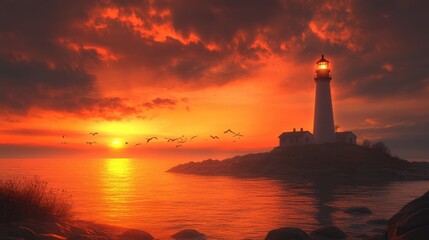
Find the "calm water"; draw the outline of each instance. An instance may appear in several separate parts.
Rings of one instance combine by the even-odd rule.
[[[229,177],[211,177],[166,173],[165,171],[178,163],[177,161],[113,158],[107,159],[65,160],[45,159],[0,159],[0,177],[20,177],[37,175],[49,182],[50,186],[65,189],[73,195],[74,211],[77,218],[96,222],[143,229],[160,239],[168,239],[171,235],[184,228],[193,228],[209,235],[211,239],[263,239],[269,230],[284,226],[296,226],[308,230],[312,230],[323,224],[335,224],[350,234],[364,232],[377,231],[376,227],[365,224],[368,219],[389,218],[407,202],[429,190],[429,182],[403,182],[366,186],[339,186],[331,184],[318,184],[310,182],[291,182],[263,179],[241,179]],[[373,210],[374,214],[368,217],[351,217],[342,213],[342,209],[351,206],[366,206]]]

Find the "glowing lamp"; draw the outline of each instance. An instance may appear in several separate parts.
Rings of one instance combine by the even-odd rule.
[[[320,60],[316,62],[317,66],[317,70],[325,70],[329,69],[329,61],[327,61],[324,57],[324,56],[323,54]]]

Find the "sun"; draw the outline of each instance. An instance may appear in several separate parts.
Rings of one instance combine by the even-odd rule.
[[[114,139],[111,143],[110,146],[113,148],[122,148],[123,146],[122,141],[118,139]]]

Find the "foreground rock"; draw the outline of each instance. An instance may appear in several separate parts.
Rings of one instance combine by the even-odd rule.
[[[307,178],[324,179],[328,176],[335,179],[340,178],[343,180],[373,180],[377,182],[384,180],[429,180],[429,163],[412,163],[390,155],[384,152],[378,152],[358,145],[338,144],[321,144],[317,145],[312,145],[276,148],[269,152],[238,156],[220,161],[211,159],[200,162],[192,162],[179,165],[168,170],[169,172],[190,174],[209,175],[225,175],[243,177],[266,177],[279,179],[296,178]]]
[[[387,229],[386,235],[388,240],[408,240],[429,239],[429,191],[422,196],[414,200],[407,204],[396,214],[392,218],[388,220]]]
[[[265,239],[266,240],[312,240],[304,231],[298,228],[290,227],[283,227],[285,228],[280,228],[272,230],[268,233]]]
[[[127,230],[118,236],[119,239],[124,240],[153,240],[154,238],[152,235],[144,231],[136,229],[131,229]]]
[[[334,226],[324,226],[326,227],[322,227],[311,232],[310,235],[313,239],[318,240],[335,240],[333,239],[340,240],[345,239],[347,236],[348,235],[338,228]]]
[[[4,223],[0,224],[0,239],[12,239],[16,240],[20,239],[27,240],[66,240],[64,239],[73,240],[152,240],[155,238],[145,231],[130,229],[128,230],[124,228],[79,221],[61,222],[44,222],[27,220],[29,221],[14,222]]]
[[[206,240],[206,238],[205,234],[201,233],[196,230],[192,229],[184,229],[186,230],[182,230],[172,236],[173,239],[178,240]]]

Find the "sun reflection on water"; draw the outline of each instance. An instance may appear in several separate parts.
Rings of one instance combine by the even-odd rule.
[[[125,217],[129,215],[132,210],[132,208],[130,196],[134,191],[133,172],[134,168],[132,159],[124,158],[110,158],[105,160],[105,164],[104,171],[102,174],[103,190],[106,207],[106,215],[113,217]]]

